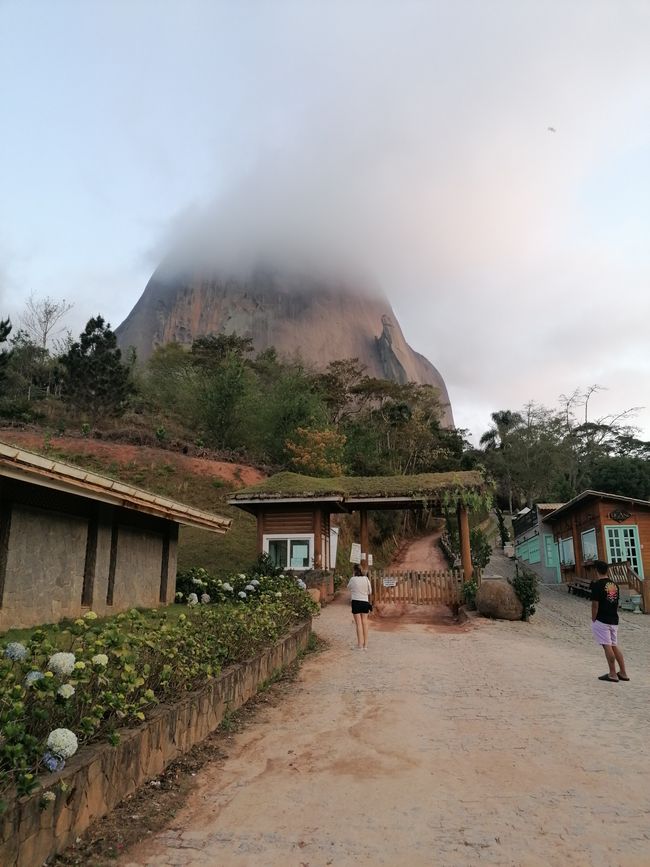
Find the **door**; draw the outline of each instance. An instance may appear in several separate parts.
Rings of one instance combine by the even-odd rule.
[[[644,578],[638,530],[637,525],[628,525],[624,526],[604,526],[606,538],[608,559],[611,563],[628,561],[633,569],[639,577]]]
[[[558,546],[554,539],[553,535],[549,534],[544,534],[545,556],[545,562],[547,567],[555,570],[556,582],[560,583],[561,579],[559,560]]]

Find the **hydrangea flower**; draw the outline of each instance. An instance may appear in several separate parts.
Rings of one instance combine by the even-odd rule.
[[[257,579],[254,579],[250,582],[254,587],[258,587],[260,583]]]
[[[52,731],[48,737],[47,744],[48,748],[54,756],[64,759],[69,758],[75,754],[78,748],[78,741],[76,735],[71,730],[64,728],[59,728]]]
[[[51,656],[48,662],[48,668],[60,677],[64,677],[70,675],[74,669],[76,661],[75,655],[73,653],[63,652],[57,652]]]
[[[6,647],[4,651],[5,657],[18,662],[22,661],[27,657],[28,653],[27,649],[21,642],[10,642]]]
[[[175,597],[179,601],[183,599],[184,595],[181,591],[177,591],[179,592],[176,592]]]
[[[206,586],[206,582],[205,582],[201,579],[196,577],[191,579],[192,583],[199,587],[201,587]]]
[[[301,578],[297,579],[297,584],[299,588],[303,590],[307,589],[307,585],[306,584]]]
[[[278,590],[275,594],[276,598],[280,598],[282,597],[282,593],[279,591]]]
[[[187,599],[187,604],[190,606],[194,606],[198,604],[198,597],[196,593],[189,593]]]
[[[49,790],[42,794],[41,799],[44,803],[54,802],[56,799],[56,795],[53,791]]]
[[[247,595],[244,591],[239,591],[238,593],[238,597],[242,599],[245,599]]]
[[[26,687],[30,687],[35,683],[43,679],[44,677],[43,673],[37,670],[33,670],[28,672],[25,678],[24,682]]]
[[[255,590],[255,586],[252,584],[250,583],[246,585],[245,590],[249,592],[254,592]]]
[[[93,665],[96,665],[104,667],[108,666],[108,655],[100,653],[93,656],[91,661]]]
[[[81,661],[77,661],[75,664],[74,669],[77,670],[83,670],[87,667],[86,666],[85,662]]]
[[[210,598],[209,594],[205,593],[203,593],[200,600],[202,604],[207,604],[210,602]]]
[[[94,611],[90,610],[84,614],[84,618],[87,620],[96,620],[98,616]]]
[[[247,576],[246,577],[245,573],[239,573],[238,577],[242,580],[245,580]]]
[[[61,697],[66,700],[72,697],[75,693],[75,689],[69,682],[60,686],[57,691],[57,695]]]
[[[63,769],[65,765],[64,759],[48,751],[43,755],[43,763],[50,772],[55,772]]]
[[[233,588],[231,584],[228,582],[224,582],[222,586],[223,590],[224,590],[228,592],[233,592]]]

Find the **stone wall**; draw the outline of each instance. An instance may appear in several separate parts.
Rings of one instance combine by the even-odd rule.
[[[311,630],[311,620],[295,628],[271,648],[248,661],[225,670],[220,677],[208,683],[204,689],[183,696],[176,704],[158,707],[149,719],[136,729],[122,730],[120,742],[116,748],[106,744],[83,747],[62,772],[44,777],[41,785],[34,793],[15,802],[0,819],[0,863],[5,867],[33,867],[68,846],[94,821],[109,813],[118,803],[149,779],[161,773],[168,764],[216,729],[226,713],[239,707],[255,694],[260,686],[276,672],[294,661],[307,644]],[[56,792],[56,801],[41,810],[41,795],[47,789]],[[61,792],[58,785],[62,780],[68,785],[67,792]]]
[[[178,524],[130,510],[12,480],[1,479],[0,487],[0,630],[57,622],[65,617],[77,617],[90,608],[103,616],[134,607],[154,607],[174,600],[178,530]],[[161,600],[161,588],[167,590]]]

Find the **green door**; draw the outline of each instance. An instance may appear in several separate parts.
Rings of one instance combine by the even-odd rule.
[[[553,535],[545,533],[544,538],[545,562],[547,567],[554,568],[556,577],[556,582],[560,583],[561,579],[559,560],[558,546],[554,539]]]
[[[633,569],[639,577],[644,578],[638,529],[637,525],[611,526],[604,526],[607,548],[608,561],[612,563],[628,561]]]

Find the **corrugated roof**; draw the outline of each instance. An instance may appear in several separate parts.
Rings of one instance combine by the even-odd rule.
[[[224,534],[231,526],[231,519],[194,508],[178,502],[65,463],[0,442],[0,475],[81,496],[91,499],[149,514],[185,525]]]

